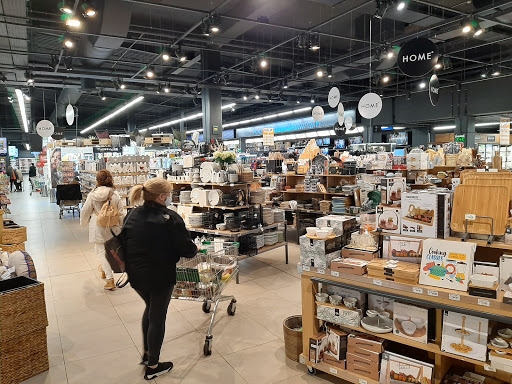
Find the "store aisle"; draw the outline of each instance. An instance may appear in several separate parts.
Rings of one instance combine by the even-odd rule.
[[[144,303],[129,286],[112,292],[103,290],[103,283],[97,270],[98,261],[88,240],[87,229],[80,228],[78,217],[67,214],[59,221],[57,205],[49,203],[49,199],[23,192],[10,194],[12,204],[10,217],[20,224],[27,226],[28,234],[27,250],[33,257],[40,281],[44,282],[49,323],[48,332],[48,344],[51,368],[49,372],[28,380],[23,384],[144,384],[142,366],[138,365],[142,354],[140,323]],[[231,284],[226,291],[235,295],[238,301],[237,312],[233,318],[226,314],[226,304],[222,305],[214,331],[214,350],[211,357],[203,357],[204,334],[210,317],[203,313],[199,303],[173,300],[168,314],[166,336],[161,358],[175,362],[175,367],[171,373],[153,381],[158,384],[219,382],[228,383],[311,383],[337,382],[330,376],[311,377],[306,372],[304,367],[285,358],[282,330],[283,318],[300,313],[300,281],[296,269],[298,250],[296,245],[290,244],[290,265],[284,265],[284,248],[241,262],[241,285]]]

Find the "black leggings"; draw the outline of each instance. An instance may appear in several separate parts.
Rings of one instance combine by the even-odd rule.
[[[17,180],[15,179],[10,179],[10,192],[12,192],[13,186],[14,184],[15,188],[16,190],[17,188],[16,183],[17,185]]]
[[[147,291],[135,290],[145,302],[146,306],[143,316],[142,323],[143,334],[144,350],[148,352],[148,366],[158,365],[161,348],[164,338],[166,317],[168,308],[171,298],[173,287],[168,289],[155,291]]]

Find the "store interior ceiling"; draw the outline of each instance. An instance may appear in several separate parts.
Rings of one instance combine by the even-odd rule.
[[[382,0],[374,1],[352,0],[93,0],[0,0],[0,133],[13,142],[26,142],[20,104],[15,89],[23,90],[29,128],[45,117],[72,133],[90,125],[119,106],[143,94],[144,100],[109,121],[107,130],[112,134],[126,133],[129,127],[143,129],[160,122],[201,111],[202,90],[211,87],[222,89],[223,104],[236,103],[235,108],[223,111],[223,123],[290,109],[302,105],[325,105],[330,87],[338,86],[345,105],[355,107],[360,97],[372,89],[386,98],[417,92],[421,79],[404,76],[396,66],[396,52],[400,45],[416,37],[429,38],[438,45],[441,67],[436,72],[444,84],[453,85],[512,75],[512,1],[472,0]],[[202,55],[220,51],[220,70],[205,70]],[[67,126],[64,119],[65,107],[70,103],[78,108],[78,126]],[[187,121],[187,130],[201,128],[201,119]],[[499,116],[477,117],[477,122],[495,122]],[[473,21],[473,31],[462,33],[462,26]],[[69,19],[78,19],[80,27],[68,27]],[[63,7],[72,8],[74,16],[62,11]],[[176,126],[163,128],[164,133],[180,127]],[[94,10],[95,15],[87,15],[89,7]],[[476,34],[480,28],[486,32]]]

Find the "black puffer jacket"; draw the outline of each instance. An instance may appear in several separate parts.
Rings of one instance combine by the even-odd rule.
[[[176,282],[176,264],[181,257],[190,258],[196,256],[197,248],[190,236],[181,217],[176,213],[157,203],[151,202],[135,209],[127,215],[127,219],[124,225],[124,239],[126,246],[126,268],[130,282],[133,288],[140,290],[158,290],[168,288]]]

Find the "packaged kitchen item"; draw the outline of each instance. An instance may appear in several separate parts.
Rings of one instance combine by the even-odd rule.
[[[450,193],[426,190],[428,191],[421,191],[407,192],[402,194],[401,218],[401,234],[411,234],[419,237],[440,238],[445,238],[449,236],[450,230]]]
[[[347,352],[347,370],[356,373],[362,377],[366,377],[375,380],[379,380],[379,364],[372,361],[366,358]]]
[[[334,228],[333,233],[338,236],[342,235],[346,233],[350,233],[354,231],[357,226],[357,222],[355,217],[351,217],[334,215],[328,215],[316,219],[316,227],[330,227]]]
[[[340,259],[335,259],[331,261],[330,267],[331,271],[336,271],[342,273],[346,273],[358,275],[363,275],[367,273],[367,266],[369,262],[364,260],[357,259],[343,258],[338,258]]]
[[[417,284],[418,282],[420,272],[420,268],[418,264],[411,263],[394,260],[378,259],[373,259],[368,265],[368,276],[374,278],[410,284]]]
[[[367,301],[366,293],[346,288],[341,287],[331,284],[326,284],[326,292],[330,295],[336,295],[340,296],[344,299],[348,297],[357,299],[357,305],[359,308],[364,307]]]
[[[387,259],[396,260],[420,264],[421,260],[424,239],[416,239],[408,237],[395,236],[391,235],[383,235],[382,252],[382,258]]]
[[[310,338],[309,343],[310,346],[309,351],[309,360],[314,363],[318,363],[323,361],[324,355],[327,348],[327,338],[325,333],[320,333]]]
[[[355,348],[359,348],[377,353],[383,353],[385,345],[384,344],[385,340],[381,338],[369,335],[361,334],[357,335],[353,334],[350,334],[347,339],[348,351],[350,351]]]
[[[387,205],[392,205],[399,206],[401,202],[402,195],[406,190],[406,177],[387,177],[381,180],[381,198],[382,204]]]
[[[489,320],[484,318],[476,317],[449,311],[444,311],[443,321],[441,351],[447,352],[481,361],[486,361],[487,344],[489,333]]]
[[[505,291],[509,291],[509,286],[512,282],[512,255],[505,255],[505,254],[500,257],[500,290]]]
[[[382,205],[378,205],[376,209],[377,223],[377,227],[381,232],[400,234],[401,228],[401,209],[398,207],[391,207]]]
[[[372,294],[368,294],[368,310],[374,310],[378,312],[389,312],[391,320],[393,317],[393,313],[394,299],[392,299],[382,296]]]
[[[337,236],[334,238],[322,240],[316,240],[308,238],[306,235],[300,236],[300,248],[301,264],[304,265],[325,269],[329,268],[331,260],[341,257],[341,237]]]
[[[318,304],[317,307],[317,318],[328,322],[341,325],[345,325],[355,327],[359,327],[362,316],[361,310],[356,310],[346,309],[342,307],[336,307]]]
[[[345,369],[345,363],[347,348],[347,334],[338,328],[332,325],[326,325],[327,349],[324,355],[324,360],[330,364],[336,366],[340,368]]]
[[[370,261],[374,259],[379,257],[379,252],[378,250],[374,251],[369,251],[344,247],[342,250],[342,257],[344,258],[357,259],[368,261]]]
[[[456,242],[444,240],[426,239],[423,248],[419,282],[421,284],[463,291],[467,291],[470,277],[472,273],[474,254],[476,250],[476,244],[472,243]]]
[[[341,251],[335,251],[331,253],[327,254],[320,254],[313,251],[311,252],[301,252],[301,264],[307,266],[314,267],[322,269],[329,269],[331,261],[341,257]]]
[[[382,354],[381,369],[379,383],[382,384],[395,384],[403,382],[407,383],[430,384],[433,382],[433,365],[404,356],[387,351]]]
[[[395,302],[393,308],[394,311],[393,316],[393,334],[403,337],[422,343],[427,344],[428,314],[428,310],[426,309],[411,305],[398,302]]]

